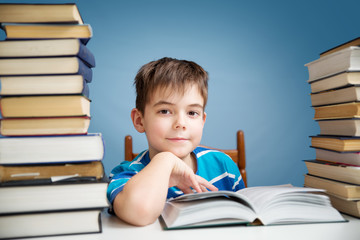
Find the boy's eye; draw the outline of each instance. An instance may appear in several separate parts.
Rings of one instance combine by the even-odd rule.
[[[193,117],[199,116],[201,114],[195,111],[190,111],[188,114]]]
[[[167,115],[165,114],[170,114],[170,111],[165,109],[161,110],[158,112],[161,114]]]

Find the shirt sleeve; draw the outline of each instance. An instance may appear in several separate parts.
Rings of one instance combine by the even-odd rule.
[[[109,178],[110,181],[107,190],[107,196],[108,200],[110,203],[112,205],[115,198],[123,189],[128,180],[135,175],[145,167],[144,165],[143,158],[146,153],[147,152],[143,152],[138,155],[134,160],[130,162],[126,161],[123,162],[119,165],[114,168],[111,172]]]

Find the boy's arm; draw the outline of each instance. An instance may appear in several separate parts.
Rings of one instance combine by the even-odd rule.
[[[194,174],[191,168],[187,166],[184,162],[171,153],[167,152],[163,152],[154,156],[148,165],[128,181],[123,189],[116,197],[113,203],[115,214],[121,219],[131,224],[142,226],[152,223],[159,217],[165,205],[168,189],[169,187],[176,186],[180,188],[184,193],[188,193],[192,192],[191,187],[198,192],[206,191],[206,188],[216,191],[217,189],[204,179]]]

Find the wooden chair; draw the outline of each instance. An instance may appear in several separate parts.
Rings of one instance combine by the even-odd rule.
[[[245,148],[245,144],[244,133],[242,130],[238,130],[236,134],[236,149],[221,149],[204,146],[202,147],[206,147],[218,150],[223,152],[231,157],[232,159],[237,165],[239,169],[243,179],[246,187],[247,187],[246,163]],[[138,154],[133,152],[133,147],[132,138],[129,134],[125,138],[125,159],[126,161],[130,161],[134,159]]]

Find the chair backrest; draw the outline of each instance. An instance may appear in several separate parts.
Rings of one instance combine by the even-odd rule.
[[[236,149],[220,149],[206,146],[202,146],[205,147],[215,149],[223,152],[229,156],[230,156],[233,161],[235,162],[239,169],[246,187],[247,187],[246,163],[244,132],[242,130],[238,130],[236,134]],[[133,152],[133,147],[132,138],[129,134],[125,138],[125,160],[127,161],[131,161],[139,154]]]

